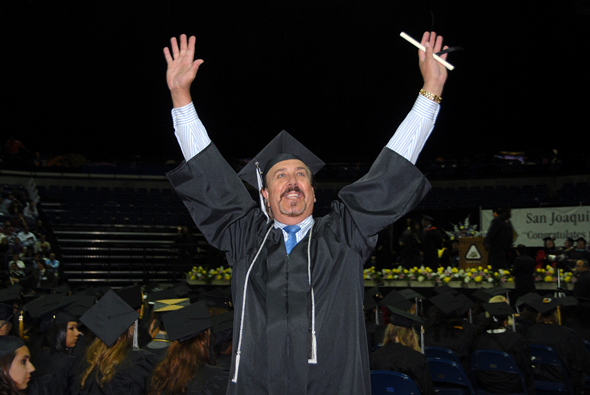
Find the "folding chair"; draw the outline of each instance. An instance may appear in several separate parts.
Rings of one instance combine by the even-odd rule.
[[[371,371],[371,386],[372,388],[371,395],[389,395],[393,394],[404,395],[421,395],[413,380],[406,375],[405,374],[391,371],[377,370],[375,371]]]
[[[462,365],[457,355],[451,350],[447,348],[431,346],[428,346],[424,348],[425,357],[430,358],[438,358],[448,360],[456,363]]]
[[[493,350],[476,350],[471,356],[471,366],[473,378],[473,382],[476,390],[476,394],[487,395],[494,394],[478,386],[477,375],[477,371],[492,371],[503,372],[518,375],[520,379],[522,390],[522,392],[514,393],[512,395],[520,394],[525,395],[527,394],[525,382],[522,373],[510,355],[504,352]]]
[[[427,360],[433,383],[438,394],[446,394],[451,395],[455,394],[466,395],[474,395],[475,391],[469,379],[460,364],[446,359],[436,358],[427,358]],[[438,383],[445,383],[442,386]]]
[[[530,344],[529,346],[533,365],[547,365],[552,366],[561,371],[565,380],[562,382],[535,380],[535,389],[538,394],[574,394],[567,372],[567,370],[561,359],[555,350],[547,346]]]

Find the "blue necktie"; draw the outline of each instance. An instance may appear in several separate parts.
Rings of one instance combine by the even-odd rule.
[[[287,254],[290,254],[291,250],[294,248],[297,243],[297,239],[296,234],[301,228],[297,225],[288,225],[283,228],[288,234],[288,238],[285,244],[286,248]]]

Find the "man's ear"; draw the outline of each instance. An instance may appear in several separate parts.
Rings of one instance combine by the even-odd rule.
[[[312,191],[314,199],[314,203],[316,203],[316,199],[315,190],[312,186]]]
[[[264,199],[268,201],[268,190],[267,188],[263,188],[261,191],[262,195],[264,198]]]

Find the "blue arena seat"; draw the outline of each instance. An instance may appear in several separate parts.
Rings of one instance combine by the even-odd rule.
[[[405,374],[391,371],[375,370],[377,371],[371,371],[371,386],[372,388],[371,395],[389,395],[393,394],[404,395],[421,395],[413,380],[406,375]]]

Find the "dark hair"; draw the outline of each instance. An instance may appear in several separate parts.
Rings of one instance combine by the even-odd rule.
[[[16,354],[16,350],[9,353],[0,359],[0,393],[10,395],[23,395],[18,389],[15,382],[10,376],[9,372],[11,365],[15,358]]]
[[[522,244],[520,244],[516,246],[516,251],[517,249],[518,253],[522,255],[527,253],[527,247]]]
[[[158,395],[163,394],[167,395],[183,393],[190,382],[196,377],[198,377],[205,363],[209,363],[209,347],[210,335],[209,331],[205,331],[197,336],[184,342],[174,341],[170,346],[164,359],[155,368],[152,375],[149,395]],[[203,377],[199,381],[203,386],[206,382],[207,378]]]

